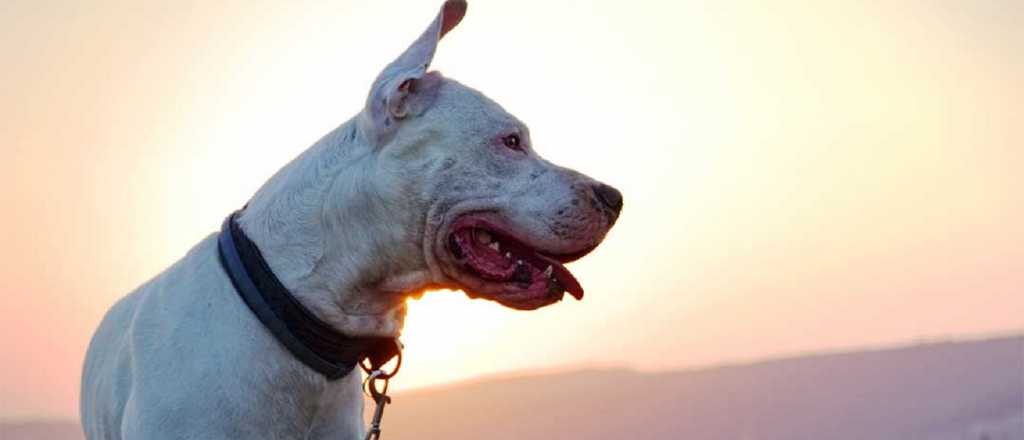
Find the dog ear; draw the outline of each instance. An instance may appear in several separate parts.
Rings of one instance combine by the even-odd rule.
[[[439,40],[459,23],[466,12],[467,4],[465,0],[447,0],[430,26],[396,59],[385,67],[374,81],[363,112],[363,128],[372,142],[379,145],[387,142],[396,129],[398,120],[422,113],[431,103],[436,93],[436,87],[440,82],[440,75],[433,72],[427,73]]]

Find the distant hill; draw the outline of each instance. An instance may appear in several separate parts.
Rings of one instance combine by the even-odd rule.
[[[1024,338],[1016,337],[973,342],[928,344],[906,348],[813,356],[744,365],[657,374],[642,374],[626,371],[595,371],[495,380],[395,396],[395,404],[387,408],[384,434],[388,440],[437,439],[524,439],[543,438],[630,439],[634,438],[730,440],[734,439],[837,440],[894,439],[905,440],[1024,439]]]
[[[84,437],[78,424],[74,422],[42,422],[12,423],[0,424],[0,440],[82,440]]]
[[[383,438],[389,440],[462,439],[623,439],[627,438],[745,440],[781,439],[878,440],[1024,440],[1024,336],[980,341],[930,344],[894,349],[818,355],[742,365],[648,375],[624,370],[587,371],[495,379],[398,394],[386,411]],[[0,425],[0,440],[81,440],[73,423]]]

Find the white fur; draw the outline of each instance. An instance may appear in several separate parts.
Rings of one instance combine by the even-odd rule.
[[[321,319],[351,335],[399,335],[407,296],[440,286],[493,294],[501,290],[464,276],[446,258],[443,239],[453,219],[466,212],[487,211],[506,227],[519,231],[538,247],[554,253],[569,253],[596,246],[614,222],[614,216],[595,206],[591,178],[544,161],[531,149],[527,127],[478,92],[426,69],[438,39],[461,18],[465,3],[449,0],[425,34],[377,78],[363,112],[331,132],[273,176],[252,198],[238,221],[286,287]],[[88,439],[358,439],[364,434],[359,370],[331,383],[295,359],[273,338],[239,298],[218,261],[215,233],[199,243],[181,260],[115,304],[98,328],[88,351],[82,380],[81,417]],[[522,153],[509,150],[495,140],[507,132],[519,132],[526,148]],[[413,81],[411,88],[399,87],[407,78]]]

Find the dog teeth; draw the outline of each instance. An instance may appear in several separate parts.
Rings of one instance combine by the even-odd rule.
[[[511,256],[510,252],[506,252],[504,256],[506,257],[504,258],[511,260]]]
[[[517,259],[516,262],[516,264],[521,266],[522,264],[523,266],[523,261],[521,259]]]
[[[486,245],[492,242],[492,237],[488,231],[477,229],[475,232],[476,238],[479,242]]]
[[[551,276],[553,273],[553,267],[550,265],[548,265],[544,272],[543,271],[545,277],[551,277]]]
[[[491,242],[489,246],[488,247],[497,252],[500,252],[500,247],[499,243],[495,241],[496,242]]]

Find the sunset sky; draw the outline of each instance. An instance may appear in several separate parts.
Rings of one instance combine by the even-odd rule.
[[[432,67],[485,93],[530,125],[535,147],[545,157],[614,185],[626,195],[624,213],[603,246],[571,267],[588,291],[585,297],[526,314],[445,291],[411,302],[405,330],[405,366],[393,386],[403,390],[515,370],[613,366],[665,370],[807,352],[1022,331],[1024,318],[1024,8],[1019,1],[775,2],[471,1],[465,21],[442,41]],[[14,0],[0,4],[0,149],[0,201],[6,211],[0,218],[0,420],[77,417],[79,370],[91,333],[111,303],[173,262],[244,202],[272,173],[328,131],[358,112],[376,73],[421,33],[442,1],[161,2]]]

